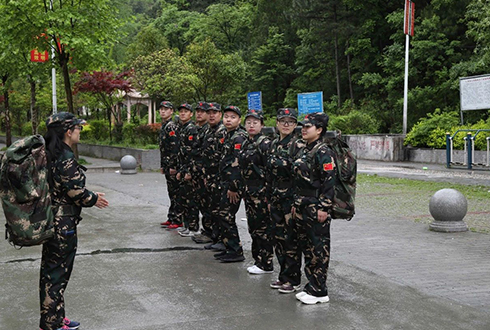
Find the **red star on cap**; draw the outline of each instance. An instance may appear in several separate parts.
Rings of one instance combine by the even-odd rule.
[[[286,109],[285,112],[285,114],[289,114],[289,110]]]

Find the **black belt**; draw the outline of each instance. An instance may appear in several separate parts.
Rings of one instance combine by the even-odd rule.
[[[76,205],[56,205],[58,206],[53,206],[53,209],[55,216],[61,208],[62,211],[64,216],[79,216],[81,212],[81,207]]]
[[[279,189],[288,189],[293,187],[293,185],[292,181],[278,181],[280,182],[275,182],[273,183],[273,187]]]
[[[245,185],[248,186],[258,187],[259,186],[263,186],[265,185],[265,181],[263,180],[245,180]]]
[[[297,188],[296,194],[300,196],[307,197],[318,197],[318,190],[316,189],[309,189],[299,188],[298,190]]]

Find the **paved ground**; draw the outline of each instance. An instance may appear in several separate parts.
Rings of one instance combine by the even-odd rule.
[[[158,227],[168,208],[164,177],[157,173],[139,173],[135,175],[121,175],[115,172],[116,163],[84,157],[91,163],[88,183],[95,191],[104,191],[112,206],[107,210],[88,209],[83,212],[84,219],[79,228],[79,249],[73,276],[66,294],[68,316],[83,322],[83,329],[241,329],[462,329],[490,329],[490,235],[469,232],[454,234],[435,233],[428,230],[427,225],[396,217],[385,217],[382,209],[363,207],[351,222],[335,221],[332,226],[332,259],[328,281],[331,303],[307,307],[297,302],[292,295],[283,295],[268,288],[268,283],[278,275],[250,276],[245,271],[251,262],[250,245],[243,206],[239,211],[238,223],[247,258],[243,264],[222,264],[213,260],[211,252],[205,251],[188,239]],[[4,241],[0,246],[0,329],[37,329],[38,315],[38,297],[37,289],[40,247],[15,250]],[[490,186],[490,172],[449,171],[440,166],[422,164],[384,163],[361,161],[358,170],[363,173]],[[359,191],[358,199],[366,198],[366,192]]]

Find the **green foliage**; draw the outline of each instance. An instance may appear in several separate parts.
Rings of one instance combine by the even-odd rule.
[[[91,120],[88,125],[84,126],[84,130],[81,133],[81,139],[94,140],[104,140],[109,138],[109,125],[108,121],[104,120]]]
[[[412,129],[407,135],[404,143],[407,145],[410,145],[414,147],[424,147],[429,146],[429,143],[433,143],[430,138],[433,131],[437,129],[448,131],[454,127],[458,125],[459,117],[457,112],[442,112],[437,108],[433,114],[428,114],[427,117],[421,119]],[[438,136],[435,132],[436,136]]]
[[[372,117],[368,114],[357,110],[353,110],[346,115],[336,116],[331,116],[329,126],[329,130],[340,130],[344,134],[374,134],[378,132],[379,123]]]

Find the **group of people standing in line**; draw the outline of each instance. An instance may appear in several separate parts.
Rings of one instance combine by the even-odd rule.
[[[255,263],[246,270],[252,275],[273,273],[273,257],[275,252],[280,267],[278,279],[270,283],[270,287],[282,293],[293,293],[300,291],[302,255],[305,262],[305,272],[308,282],[295,298],[306,304],[329,302],[326,282],[330,251],[330,233],[331,213],[336,175],[335,153],[321,141],[328,127],[328,116],[323,113],[308,114],[301,124],[301,138],[297,137],[295,131],[298,124],[297,110],[290,108],[282,108],[277,110],[276,125],[279,136],[272,140],[261,132],[265,122],[261,111],[248,110],[244,116],[244,129],[242,125],[242,111],[236,106],[223,107],[217,103],[199,102],[194,108],[186,102],[175,108],[171,102],[165,100],[159,105],[162,124],[160,135],[161,171],[166,177],[169,198],[171,203],[166,221],[160,225],[170,230],[178,230],[182,237],[191,237],[197,243],[207,244],[204,249],[215,251],[214,258],[225,263],[240,262],[245,260],[236,222],[236,215],[242,198],[245,203],[248,227],[252,240],[252,255]],[[199,214],[202,215],[202,227],[199,233]],[[173,119],[175,109],[179,114],[179,120]],[[191,121],[195,111],[195,122]]]

